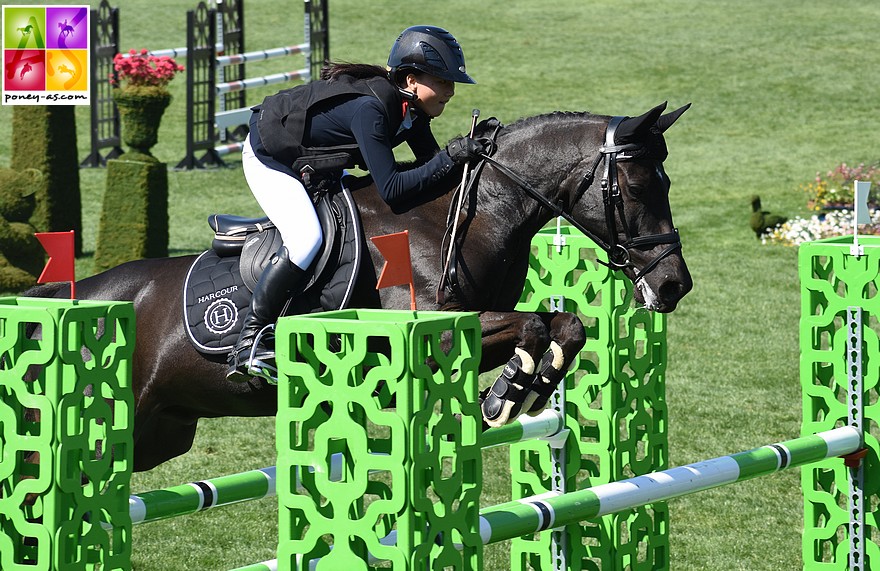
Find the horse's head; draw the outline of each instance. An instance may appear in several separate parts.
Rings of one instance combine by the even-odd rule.
[[[601,146],[585,157],[588,164],[587,174],[569,186],[574,194],[568,197],[573,220],[598,231],[593,237],[608,253],[611,266],[622,270],[635,284],[635,298],[649,309],[662,312],[672,311],[683,296],[692,289],[692,280],[681,253],[681,243],[672,219],[669,201],[670,180],[662,166],[668,151],[662,134],[688,109],[689,105],[662,116],[666,106],[665,102],[639,117],[613,117],[608,119]]]
[[[591,117],[586,131],[581,124],[569,124],[568,129],[577,129],[581,136],[561,139],[558,132],[553,134],[552,153],[559,157],[568,156],[572,162],[544,194],[536,191],[523,179],[503,165],[492,162],[550,211],[563,217],[608,252],[609,266],[623,271],[635,284],[635,299],[649,309],[662,312],[671,312],[694,285],[681,254],[681,244],[669,207],[669,179],[662,167],[667,154],[663,133],[691,106],[685,106],[663,116],[667,104],[663,103],[639,117]],[[572,154],[559,141],[581,139],[578,152]],[[545,173],[545,180],[553,180],[553,174]],[[555,162],[543,157],[545,166]]]

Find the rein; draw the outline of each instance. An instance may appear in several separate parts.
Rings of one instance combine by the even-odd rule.
[[[611,118],[606,128],[604,145],[599,148],[599,153],[590,167],[583,176],[575,192],[572,203],[576,203],[580,197],[593,183],[597,170],[604,160],[605,166],[601,182],[606,222],[610,239],[606,242],[575,220],[564,208],[560,202],[554,203],[536,190],[516,172],[488,155],[482,155],[482,160],[490,164],[523,189],[532,198],[548,209],[556,216],[564,218],[567,222],[592,240],[608,254],[609,262],[598,261],[612,269],[632,268],[635,272],[634,283],[652,271],[663,259],[681,248],[681,242],[677,229],[668,233],[632,237],[624,214],[624,206],[618,182],[617,162],[633,159],[634,155],[627,152],[643,150],[642,146],[634,144],[615,145],[614,141],[616,129],[625,118],[620,116]],[[631,259],[629,250],[633,248],[643,248],[661,244],[671,244],[641,269],[637,268]],[[618,237],[617,220],[619,216],[627,240],[621,242]]]

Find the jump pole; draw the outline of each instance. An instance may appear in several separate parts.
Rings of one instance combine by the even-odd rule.
[[[484,546],[639,507],[653,502],[662,501],[775,473],[783,470],[853,453],[861,448],[861,433],[855,428],[847,426],[812,435],[798,438],[683,466],[567,493],[549,492],[485,508],[480,511],[479,531]],[[260,571],[276,569],[277,561],[271,560],[238,569],[234,571]],[[393,532],[381,541],[385,545],[393,545],[397,535]],[[310,562],[310,569],[316,568],[318,559]],[[371,558],[370,563],[378,561]]]
[[[131,495],[129,501],[129,510],[133,525],[152,522],[195,513],[213,508],[227,506],[246,501],[276,496],[276,466],[207,479]],[[522,416],[509,425],[489,429],[483,434],[482,447],[487,448],[538,438],[551,440],[555,437],[564,436],[564,419],[558,412],[548,409],[535,416]],[[341,480],[344,463],[342,455],[337,453],[331,456],[330,469],[330,481]],[[105,529],[113,528],[108,523],[102,523]],[[297,481],[297,488],[301,490],[302,486]]]
[[[771,474],[782,470],[852,453],[861,448],[861,435],[858,430],[847,426],[734,454],[564,494],[551,492],[518,500],[481,510],[480,531],[485,545],[638,507],[648,503],[666,500]]]

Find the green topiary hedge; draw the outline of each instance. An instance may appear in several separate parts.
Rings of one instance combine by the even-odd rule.
[[[82,255],[82,225],[79,162],[77,158],[75,106],[14,106],[13,113],[11,168],[17,171],[32,169],[40,171],[43,175],[36,188],[36,207],[29,221],[39,231],[74,231],[76,256]]]
[[[36,230],[29,220],[35,209],[35,195],[38,189],[43,187],[41,173],[33,169],[20,172],[12,169],[0,169],[0,291],[7,293],[16,293],[34,285],[41,272],[46,260],[45,252],[34,234]]]
[[[168,256],[168,188],[167,165],[149,156],[128,152],[120,159],[107,161],[107,184],[102,209],[94,262],[94,271],[103,271],[127,261],[152,257]],[[130,160],[135,157],[145,160]]]

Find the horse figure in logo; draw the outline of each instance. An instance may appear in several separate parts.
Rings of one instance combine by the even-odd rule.
[[[525,284],[531,238],[556,216],[563,216],[608,252],[609,263],[635,282],[634,299],[650,310],[669,313],[693,286],[667,200],[671,183],[662,166],[667,153],[663,134],[688,107],[665,114],[665,103],[638,117],[612,117],[585,113],[557,112],[523,119],[504,127],[492,119],[479,123],[474,136],[492,138],[495,147],[482,164],[470,167],[478,175],[459,200],[461,170],[405,212],[392,212],[365,177],[350,182],[366,237],[409,231],[417,305],[421,309],[479,311],[482,331],[481,373],[506,364],[497,380],[480,394],[484,421],[495,426],[541,408],[585,342],[584,328],[576,315],[564,312],[523,313],[513,311]],[[183,310],[184,284],[197,256],[134,260],[76,283],[79,299],[134,301],[138,331],[133,362],[135,471],[147,470],[190,449],[199,419],[224,416],[271,416],[277,412],[276,387],[256,378],[244,383],[227,382],[225,355],[199,352],[188,337]],[[377,268],[384,260],[372,250],[361,264],[347,300],[347,307],[409,309],[411,296],[400,288],[376,289]],[[47,284],[30,289],[25,296],[69,297],[69,284]],[[454,247],[448,272],[441,271],[451,242]],[[457,219],[457,233],[450,239],[449,221]]]

